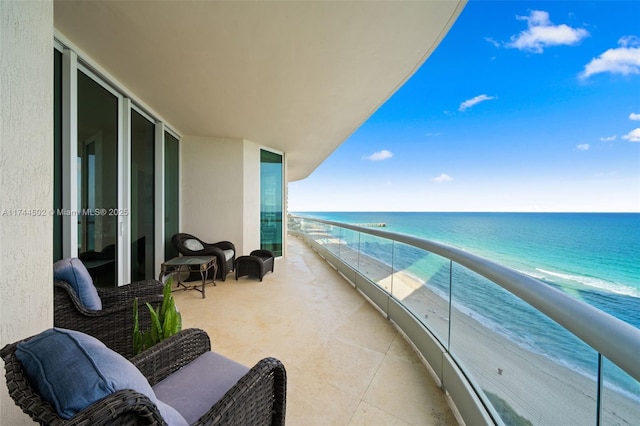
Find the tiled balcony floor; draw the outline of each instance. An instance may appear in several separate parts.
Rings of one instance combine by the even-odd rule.
[[[213,350],[250,367],[263,357],[272,356],[281,360],[287,369],[288,380],[286,417],[288,425],[456,425],[456,421],[445,400],[443,394],[417,356],[396,329],[332,268],[300,240],[294,237],[288,237],[288,257],[276,260],[274,274],[268,273],[262,283],[256,279],[245,277],[236,282],[230,273],[226,282],[218,281],[216,287],[207,284],[206,300],[196,291],[179,291],[173,294],[183,317],[183,327],[198,327],[206,330],[211,338]]]

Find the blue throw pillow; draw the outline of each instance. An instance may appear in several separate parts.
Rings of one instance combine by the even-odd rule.
[[[158,408],[165,421],[171,425],[187,425],[186,421],[171,407],[157,400],[154,392],[146,379],[134,365],[119,354],[108,348],[96,338],[77,331],[57,328],[51,328],[16,346],[16,357],[21,363],[30,381],[36,388],[41,397],[52,404],[61,418],[69,419],[92,404],[118,390],[131,389],[147,396]]]
[[[93,310],[102,310],[102,302],[94,285],[91,277],[85,266],[79,258],[69,258],[60,260],[54,264],[54,280],[60,280],[69,283],[76,293],[80,301],[86,309]]]

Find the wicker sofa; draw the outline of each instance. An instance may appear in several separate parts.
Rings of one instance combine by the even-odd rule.
[[[217,389],[222,396],[203,410],[189,413],[193,408],[194,401],[206,399],[209,389],[191,381],[196,374],[195,381],[213,384],[231,370],[244,371],[233,366],[234,362],[210,351],[210,343],[207,333],[198,329],[187,329],[132,358],[130,364],[141,373],[155,392],[154,397],[163,402],[156,404],[146,395],[131,389],[119,389],[100,399],[66,419],[37,391],[38,387],[27,376],[29,371],[18,358],[20,342],[9,344],[0,351],[5,367],[8,390],[15,403],[36,422],[48,425],[167,425],[167,421],[161,413],[159,407],[168,404],[184,416],[185,424],[200,425],[283,425],[285,420],[286,398],[286,373],[283,365],[275,358],[266,358],[260,361],[238,378],[227,378],[228,388]],[[183,378],[182,385],[174,383],[169,386],[179,396],[167,401],[161,395],[162,384],[182,374],[187,374],[186,383]],[[207,356],[215,357],[214,366],[203,364],[194,371],[194,366]],[[179,402],[174,403],[181,396],[187,403],[181,407]],[[28,344],[31,339],[37,340],[38,336],[23,340]],[[189,417],[198,416],[195,420],[188,421]],[[191,368],[191,377],[186,373]]]

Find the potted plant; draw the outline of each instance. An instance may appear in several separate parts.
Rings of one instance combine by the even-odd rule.
[[[172,279],[168,279],[163,289],[163,301],[158,312],[150,303],[146,303],[150,313],[152,326],[150,330],[143,331],[139,329],[139,322],[138,301],[136,297],[134,300],[134,320],[133,343],[134,353],[137,354],[153,346],[163,340],[179,332],[182,327],[182,320],[180,312],[176,308],[174,299],[171,293]]]

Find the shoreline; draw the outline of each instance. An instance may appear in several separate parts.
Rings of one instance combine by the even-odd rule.
[[[585,375],[534,351],[529,350],[452,306],[452,339],[450,345],[451,355],[470,373],[477,389],[494,394],[506,401],[516,413],[535,424],[559,424],[576,425],[593,423],[596,416],[596,382]],[[442,341],[446,341],[449,328],[449,302],[424,284],[421,279],[403,271],[396,272],[391,275],[391,267],[379,261],[361,253],[359,259],[359,270],[391,294],[393,288],[393,297],[401,301]],[[636,424],[640,418],[640,404],[629,397],[610,388],[603,390],[603,418],[607,424]],[[342,257],[351,257],[342,251]],[[355,251],[348,254],[358,255]]]
[[[452,307],[452,339],[450,346],[453,357],[472,373],[478,385],[483,391],[493,393],[506,401],[519,414],[535,424],[589,424],[595,419],[597,385],[595,381],[534,351],[528,350],[473,318]],[[440,313],[448,313],[448,302],[407,273],[397,271],[393,276],[394,296],[410,307],[417,316],[426,315],[427,326],[439,330],[447,330],[449,319]],[[605,418],[632,425],[640,419],[640,408],[637,402],[614,390],[606,390],[606,399],[603,408]],[[416,312],[416,307],[422,308]]]

